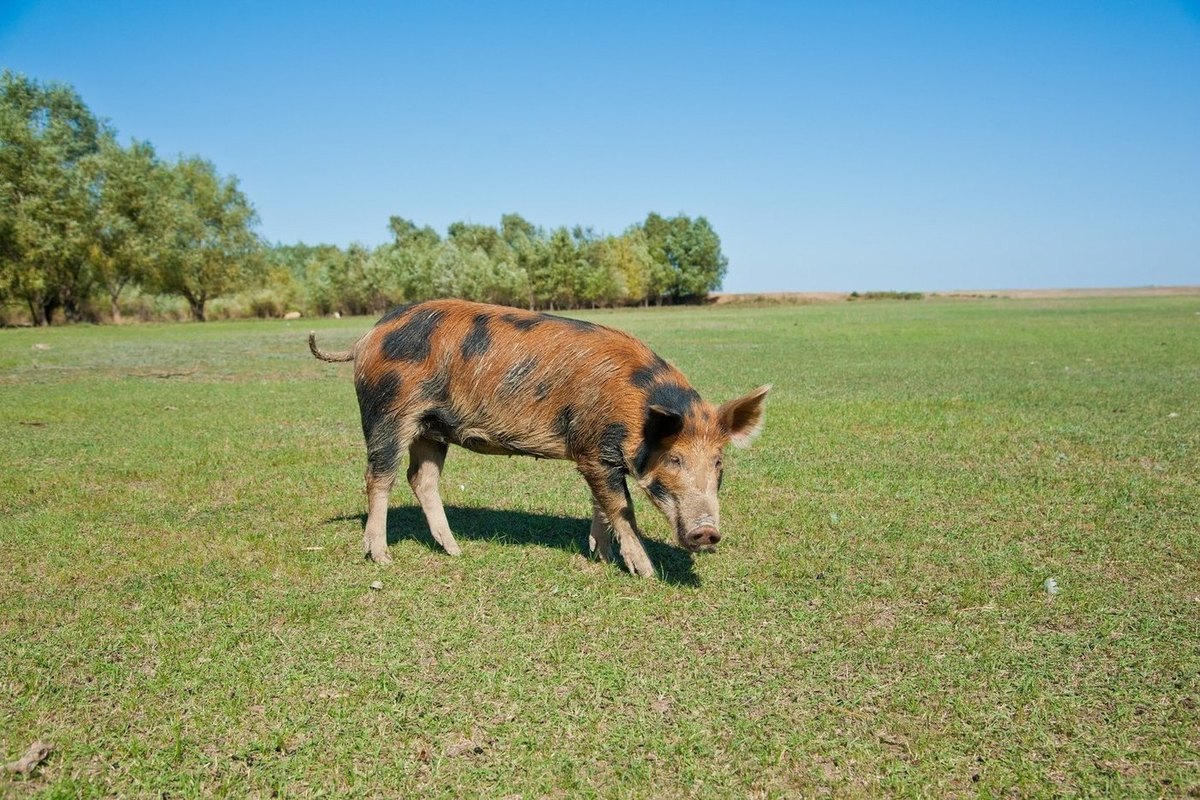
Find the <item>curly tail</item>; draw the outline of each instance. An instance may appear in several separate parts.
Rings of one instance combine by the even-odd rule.
[[[328,362],[346,362],[353,361],[355,357],[355,348],[346,351],[330,352],[326,352],[319,349],[316,343],[315,335],[315,331],[310,331],[308,338],[309,347],[313,355],[318,359]]]

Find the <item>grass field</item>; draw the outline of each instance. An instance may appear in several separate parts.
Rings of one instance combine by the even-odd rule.
[[[643,581],[582,556],[590,502],[571,464],[450,452],[442,489],[464,556],[454,560],[435,548],[405,486],[393,493],[391,567],[361,560],[364,459],[349,368],[314,361],[303,340],[311,325],[331,349],[353,341],[371,319],[0,330],[0,761],[14,760],[37,738],[56,748],[32,777],[0,775],[0,795],[97,796],[745,797],[1011,795],[1200,796],[1200,297],[890,302],[613,312],[583,315],[639,334],[715,401],[772,381],[765,431],[752,448],[727,457],[720,552],[690,557],[670,546],[666,522],[635,497],[663,581]]]

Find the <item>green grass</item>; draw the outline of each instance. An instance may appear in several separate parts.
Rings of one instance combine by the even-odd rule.
[[[331,349],[352,341],[371,320],[222,323],[0,331],[0,761],[16,759],[35,738],[53,741],[56,752],[31,778],[0,775],[0,795],[97,796],[318,795],[468,797],[716,797],[1021,795],[1178,796],[1200,791],[1200,297],[1032,301],[924,301],[592,313],[588,317],[641,335],[715,401],[772,381],[765,434],[728,458],[720,552],[691,559],[669,546],[666,522],[635,498],[664,581],[642,581],[580,556],[590,503],[571,464],[450,452],[442,490],[465,556],[455,560],[436,550],[405,486],[393,493],[391,568],[361,560],[363,451],[348,367],[316,363],[303,340],[311,324]]]

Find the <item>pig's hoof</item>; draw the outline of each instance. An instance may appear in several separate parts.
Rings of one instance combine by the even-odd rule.
[[[450,542],[450,543],[443,545],[445,552],[451,556],[462,556],[462,551],[459,545],[455,542]]]
[[[589,535],[588,545],[589,545],[589,554],[599,561],[607,563],[613,560],[611,544],[598,544],[594,537]]]
[[[656,577],[656,571],[648,558],[644,557],[639,559],[633,559],[627,562],[627,566],[630,572],[635,575],[644,578],[652,578]]]
[[[391,564],[393,560],[390,554],[385,550],[377,552],[371,552],[368,554],[370,559],[377,564],[386,565]]]

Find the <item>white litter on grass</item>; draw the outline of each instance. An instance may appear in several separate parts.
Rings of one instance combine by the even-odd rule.
[[[460,484],[459,487],[460,490],[465,490],[465,486],[464,484]]]
[[[1168,417],[1169,418],[1178,418],[1179,414],[1176,412],[1171,412],[1167,415]]]
[[[1046,593],[1051,596],[1057,595],[1060,591],[1057,582],[1054,578],[1047,578],[1044,582],[1043,587]]]
[[[370,588],[374,590],[383,590],[383,582],[376,580],[370,584]]]

